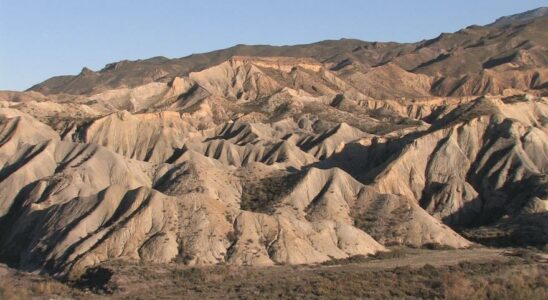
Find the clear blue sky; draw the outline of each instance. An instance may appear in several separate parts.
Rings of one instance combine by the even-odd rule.
[[[94,70],[102,68],[106,63],[127,59],[136,59],[157,56],[176,57],[228,47],[237,44],[267,44],[278,45],[314,42],[326,39],[355,38],[371,41],[389,41],[410,42],[437,36],[442,32],[452,32],[472,24],[487,24],[502,16],[512,14],[547,5],[548,1],[520,0],[385,0],[381,1],[321,0],[281,0],[276,1],[258,0],[207,0],[181,1],[159,0],[154,1],[134,0],[0,0],[0,89],[23,90],[54,75],[77,74],[84,65]]]

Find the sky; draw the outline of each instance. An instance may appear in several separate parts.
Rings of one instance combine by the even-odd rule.
[[[192,0],[184,1],[162,0],[149,1],[141,0],[0,0],[0,90],[23,90],[52,76],[79,73],[84,65],[96,71],[108,63],[128,59],[132,60],[160,56],[174,58],[229,47],[238,44],[260,44],[283,45],[309,43],[327,39],[354,38],[370,41],[413,42],[438,36],[441,32],[453,32],[473,24],[482,25],[493,22],[496,18],[548,5],[548,1],[524,0],[385,0],[381,1],[335,0]]]

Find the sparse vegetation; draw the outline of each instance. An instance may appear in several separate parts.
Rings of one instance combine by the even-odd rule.
[[[402,224],[411,218],[411,211],[406,205],[400,205],[394,209],[388,214],[382,212],[383,208],[390,200],[382,195],[376,199],[367,209],[362,211],[358,210],[353,211],[354,223],[356,227],[361,229],[383,244],[389,246],[398,245],[398,237],[405,235],[405,228],[403,228]]]
[[[265,178],[257,181],[248,182],[243,184],[243,188],[240,206],[242,210],[246,210],[256,212],[269,213],[273,213],[279,200],[280,200],[292,190],[291,188],[298,181],[300,174],[294,173],[296,174],[291,174],[282,176]]]
[[[140,266],[140,265],[119,266],[119,272],[113,278],[126,282],[126,288],[113,293],[114,298],[128,298],[149,299],[153,294],[155,298],[167,298],[175,296],[187,299],[219,298],[232,299],[270,299],[274,298],[293,299],[312,299],[357,298],[384,299],[401,298],[438,299],[544,299],[548,291],[548,269],[545,265],[533,263],[518,256],[507,256],[505,260],[486,260],[479,262],[463,262],[453,265],[441,266],[436,263],[419,266],[401,266],[389,268],[379,268],[379,263],[385,260],[396,261],[407,255],[406,249],[395,249],[395,251],[380,253],[374,256],[356,256],[343,260],[334,260],[323,265],[258,267],[239,267],[223,265],[206,267],[188,267],[177,265]],[[152,277],[146,274],[154,274],[153,288],[144,293],[138,282],[150,282]],[[422,255],[426,258],[432,250],[409,249],[411,255]]]
[[[324,262],[320,265],[342,265],[356,263],[362,263],[374,260],[379,260],[400,258],[405,256],[406,254],[405,248],[395,248],[390,251],[381,251],[367,256],[361,255],[357,255],[342,259],[334,259]]]
[[[332,265],[341,265],[353,263],[362,263],[371,260],[370,256],[359,255],[355,255],[347,258],[339,259],[333,259],[326,261],[320,264],[327,266]]]
[[[83,299],[102,299],[106,295],[115,299],[150,299],[167,298],[202,299],[206,298],[243,299],[270,299],[274,298],[295,299],[369,298],[376,299],[407,298],[434,299],[545,299],[548,294],[548,269],[546,264],[539,263],[538,251],[527,249],[515,249],[497,260],[491,260],[486,256],[482,261],[467,261],[442,266],[435,260],[425,265],[398,265],[391,267],[393,263],[414,257],[426,262],[435,251],[409,248],[396,248],[389,252],[381,252],[371,256],[355,256],[342,260],[333,260],[320,265],[285,265],[270,267],[242,267],[226,265],[190,267],[175,263],[151,265],[116,261],[100,267],[89,269],[80,280],[73,283],[73,287],[42,276],[14,272],[0,280],[0,299],[28,299],[33,297]],[[460,255],[478,250],[451,250],[451,256]]]
[[[433,250],[454,250],[455,248],[448,245],[445,245],[437,243],[427,243],[422,246],[423,248]]]
[[[0,269],[0,300],[11,300],[42,299],[68,299],[77,297],[79,295],[83,294],[80,290],[74,289],[67,285],[50,278],[36,275],[16,273],[15,274],[3,273],[4,269]]]

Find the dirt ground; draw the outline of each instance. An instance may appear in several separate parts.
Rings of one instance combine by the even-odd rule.
[[[548,299],[548,258],[543,252],[521,249],[499,249],[479,248],[464,250],[436,250],[396,248],[391,252],[371,257],[357,257],[315,265],[256,267],[246,267],[218,266],[195,268],[177,264],[145,265],[114,262],[90,270],[81,281],[68,285],[43,276],[19,272],[5,267],[0,267],[0,275],[3,279],[0,285],[0,299],[101,299],[105,298],[122,299],[333,299],[395,299]]]

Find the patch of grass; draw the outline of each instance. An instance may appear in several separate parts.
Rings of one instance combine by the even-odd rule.
[[[36,299],[69,299],[73,298],[80,293],[69,286],[49,278],[31,274],[18,274],[16,275],[9,275],[3,276],[0,280],[0,299],[5,300]]]
[[[511,256],[518,257],[522,259],[528,263],[536,263],[543,260],[543,258],[535,250],[522,248],[518,248],[506,253],[506,255]]]
[[[221,283],[227,280],[237,280],[245,276],[246,272],[243,268],[227,265],[217,265],[219,266],[180,268],[171,270],[171,277],[175,280],[184,280],[189,282],[189,283],[198,285],[200,284]]]
[[[11,286],[4,286],[0,287],[0,299],[10,300],[21,299],[27,299],[30,297],[30,293],[28,289],[24,288],[20,288]]]

